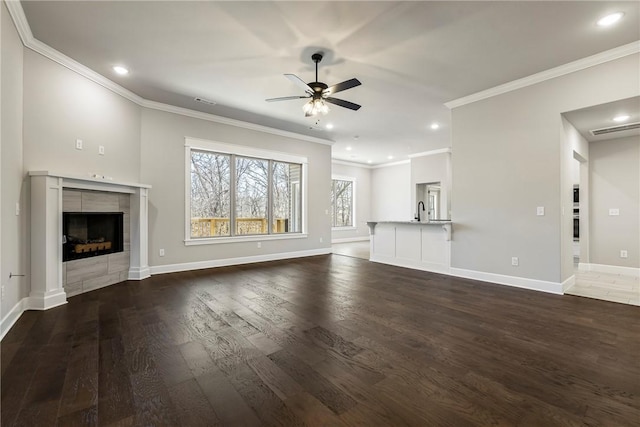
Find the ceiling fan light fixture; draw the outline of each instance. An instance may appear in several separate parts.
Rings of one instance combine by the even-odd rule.
[[[329,108],[322,98],[316,98],[318,99],[313,99],[303,105],[303,110],[306,116],[315,116],[319,114],[326,114],[329,112]]]

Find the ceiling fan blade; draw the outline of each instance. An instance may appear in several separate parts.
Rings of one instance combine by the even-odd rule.
[[[293,74],[285,74],[283,75],[291,81],[291,82],[295,84],[301,88],[307,93],[311,95],[313,94],[313,89],[305,82],[300,78],[297,76]]]
[[[357,79],[352,77],[352,79],[339,83],[328,88],[323,91],[323,95],[330,95],[342,91],[361,85],[361,82]]]
[[[282,101],[288,100],[301,99],[308,98],[311,96],[289,96],[285,97],[282,97],[266,99],[265,101],[269,102]]]
[[[325,101],[339,106],[353,110],[357,110],[361,108],[361,106],[357,104],[347,101],[340,99],[329,97],[324,99],[326,100]]]

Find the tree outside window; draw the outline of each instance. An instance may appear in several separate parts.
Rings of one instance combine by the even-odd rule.
[[[293,163],[192,149],[190,157],[191,166],[190,223],[190,238],[291,233],[300,233],[302,229],[302,196],[301,191],[302,165]]]
[[[332,179],[332,227],[354,227],[354,180]]]

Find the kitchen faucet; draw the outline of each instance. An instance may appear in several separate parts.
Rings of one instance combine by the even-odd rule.
[[[420,216],[420,205],[422,205],[422,211],[425,211],[425,206],[423,201],[419,201],[418,203],[417,210],[417,216],[414,218],[419,222],[421,221]]]

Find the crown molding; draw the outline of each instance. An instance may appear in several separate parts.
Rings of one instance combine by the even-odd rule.
[[[460,98],[447,102],[443,105],[451,109],[519,89],[539,83],[611,61],[627,56],[640,53],[640,40],[587,57],[550,69],[519,79],[485,90]]]
[[[189,117],[247,129],[276,135],[301,140],[327,145],[333,145],[335,141],[305,135],[251,123],[189,109],[168,104],[143,99],[140,105],[146,108],[157,110]]]
[[[452,151],[450,147],[446,147],[448,148],[445,148],[433,150],[417,153],[408,155],[409,159],[415,158],[434,155],[447,153],[451,153]]]
[[[146,99],[123,87],[35,38],[32,33],[21,4],[19,0],[4,0],[24,46],[38,53],[80,75],[129,100],[142,107],[190,117],[261,132],[327,145],[333,145],[334,141],[283,130],[224,117]]]
[[[371,167],[372,169],[376,169],[395,166],[401,165],[410,164],[410,160],[408,159],[406,160],[398,161],[394,162],[377,165]]]
[[[373,167],[372,165],[364,164],[356,162],[352,162],[336,159],[332,159],[332,164],[344,165],[345,166],[357,167],[367,169],[372,169]]]

